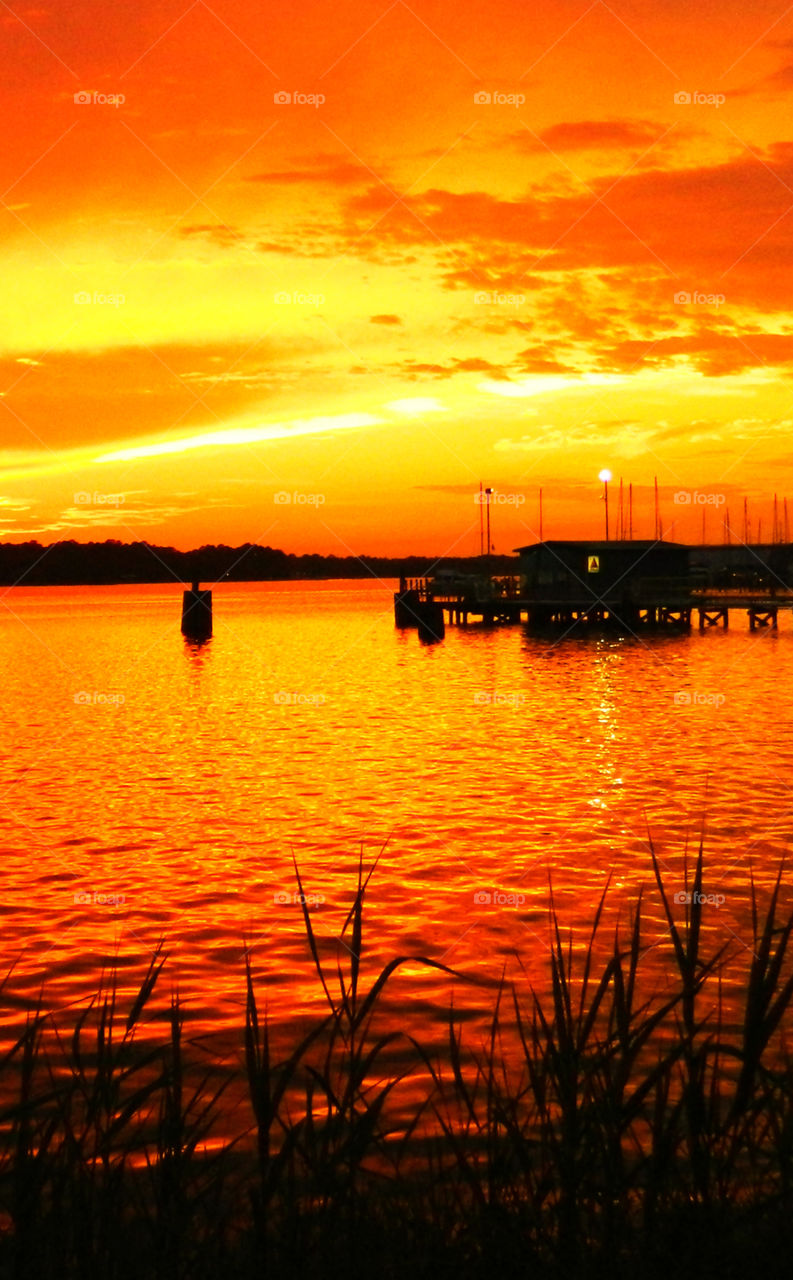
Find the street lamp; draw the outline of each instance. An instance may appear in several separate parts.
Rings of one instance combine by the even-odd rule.
[[[485,489],[486,501],[486,518],[487,540],[487,555],[489,563],[491,552],[491,537],[490,514],[490,501],[493,490],[490,486]]]
[[[599,479],[604,485],[605,517],[605,525],[606,541],[609,540],[608,493],[608,484],[612,477],[612,473],[607,469],[602,469],[599,474]]]

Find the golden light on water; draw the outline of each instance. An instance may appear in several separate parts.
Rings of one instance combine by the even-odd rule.
[[[746,707],[771,697],[783,716],[793,632],[787,624],[758,640],[745,631],[659,638],[655,651],[629,638],[556,643],[513,629],[450,628],[442,647],[428,648],[392,626],[391,583],[215,584],[215,637],[205,646],[188,646],[178,634],[179,587],[16,588],[4,595],[0,629],[9,659],[4,713],[20,744],[3,766],[7,947],[20,953],[15,986],[33,998],[42,985],[60,1004],[93,994],[101,964],[115,954],[142,963],[162,935],[170,955],[167,974],[187,1002],[193,1030],[223,1040],[238,1028],[246,948],[251,953],[282,1042],[323,1006],[311,963],[291,855],[297,860],[322,954],[335,966],[339,934],[352,900],[361,850],[367,867],[381,857],[366,897],[365,971],[371,975],[396,954],[441,958],[485,986],[463,985],[411,966],[393,984],[387,1009],[396,1021],[421,1015],[423,1033],[440,1036],[452,993],[456,1009],[481,1010],[503,971],[517,982],[547,983],[549,882],[566,923],[587,935],[595,904],[612,876],[606,918],[624,918],[645,886],[650,931],[662,921],[651,891],[651,840],[673,891],[683,880],[683,857],[705,823],[709,881],[726,899],[708,918],[709,937],[750,940],[748,844],[758,885],[770,883],[785,845],[774,816],[793,763],[789,742],[766,718],[745,718]],[[682,684],[721,695],[681,704],[675,697]],[[714,775],[713,738],[720,742],[719,771]]]
[[[403,554],[479,553],[467,497],[484,474],[501,494],[545,494],[549,537],[592,537],[600,531],[586,488],[607,449],[614,472],[633,484],[636,536],[654,530],[654,479],[677,540],[699,536],[698,511],[672,505],[677,490],[708,490],[736,512],[748,495],[755,522],[792,480],[788,365],[793,357],[785,270],[790,254],[787,208],[793,145],[786,137],[790,18],[765,4],[674,12],[589,8],[575,20],[556,2],[538,18],[512,1],[484,14],[480,5],[380,8],[360,0],[336,23],[298,4],[299,19],[263,14],[253,0],[180,10],[169,3],[115,7],[98,33],[88,0],[68,9],[7,10],[2,28],[9,75],[0,91],[9,142],[0,159],[4,197],[0,262],[10,304],[0,335],[1,527],[10,538],[139,538],[184,549],[213,541],[235,546],[260,537],[294,552]],[[527,542],[525,511],[504,503],[496,527],[498,552]],[[274,493],[322,493],[323,513],[277,511]],[[98,490],[124,498],[117,503],[75,503],[74,494]]]

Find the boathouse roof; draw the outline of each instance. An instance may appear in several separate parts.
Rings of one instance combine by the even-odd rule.
[[[649,539],[608,539],[596,539],[576,540],[552,539],[530,544],[514,549],[517,554],[536,551],[541,548],[552,550],[564,549],[598,551],[633,550],[639,552],[646,551],[656,547],[683,550],[689,550],[688,545],[669,540]]]

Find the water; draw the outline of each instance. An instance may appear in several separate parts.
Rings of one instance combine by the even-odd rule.
[[[777,633],[750,633],[745,618],[734,614],[732,630],[638,640],[533,638],[522,628],[449,628],[444,643],[429,647],[393,627],[392,582],[221,585],[215,588],[215,636],[205,647],[189,646],[179,634],[180,587],[9,589],[0,603],[3,672],[0,831],[5,966],[18,962],[10,988],[20,1003],[44,987],[47,1007],[60,1010],[95,990],[104,964],[115,954],[132,979],[162,935],[169,951],[164,990],[179,987],[194,1034],[228,1039],[242,1016],[244,947],[250,945],[273,1018],[290,1027],[320,1007],[321,994],[312,975],[292,858],[298,863],[323,953],[330,959],[353,894],[360,849],[367,867],[381,854],[367,897],[366,968],[371,975],[394,954],[426,955],[491,986],[524,970],[540,984],[547,958],[549,877],[562,920],[587,930],[607,882],[606,915],[626,919],[640,884],[651,886],[650,837],[659,855],[671,894],[682,890],[685,843],[695,849],[704,821],[708,890],[724,898],[709,911],[711,941],[749,947],[748,871],[766,892],[790,843],[793,771],[793,629],[785,616]],[[483,990],[411,964],[392,983],[390,1014],[439,1033],[451,996],[462,1014],[483,1004]],[[648,896],[648,921],[660,919],[658,894]]]

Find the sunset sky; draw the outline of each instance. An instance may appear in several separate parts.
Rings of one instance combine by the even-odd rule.
[[[543,6],[463,0],[365,0],[265,6],[246,0],[143,0],[133,6],[76,0],[71,5],[2,4],[2,286],[0,531],[6,540],[139,539],[180,547],[256,541],[296,552],[474,554],[479,548],[479,480],[496,489],[492,540],[501,553],[538,538],[538,489],[543,488],[546,537],[601,535],[601,467],[634,486],[634,533],[653,534],[653,477],[657,476],[667,537],[698,538],[720,541],[725,510],[740,530],[744,500],[768,537],[773,493],[793,495],[793,326],[789,312],[793,234],[793,10],[778,2],[704,4],[554,0]]]

